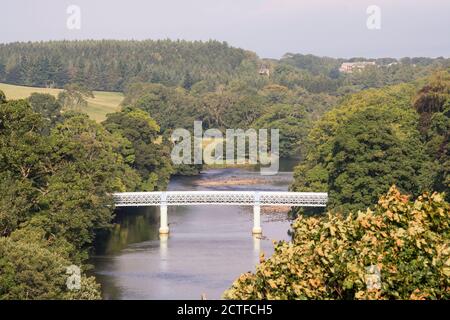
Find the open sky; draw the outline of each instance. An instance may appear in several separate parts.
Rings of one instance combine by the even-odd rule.
[[[234,46],[254,51],[263,58],[280,58],[285,52],[306,53],[336,57],[348,57],[361,56],[368,57],[439,56],[450,57],[450,0],[250,0],[64,0],[16,0],[2,1],[0,16],[0,42],[76,39],[174,39],[203,40],[214,39],[227,42]],[[366,11],[371,4],[380,7],[381,29],[369,30],[366,24],[369,15]],[[81,28],[72,30],[67,27],[67,8],[71,5],[77,5],[80,9]]]

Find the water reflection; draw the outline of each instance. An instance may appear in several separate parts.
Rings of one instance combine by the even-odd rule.
[[[254,260],[255,265],[259,263],[259,259],[261,252],[261,235],[253,235],[253,250],[255,259]]]
[[[167,234],[161,234],[160,237],[160,257],[161,263],[160,263],[162,271],[166,271],[167,270],[168,252],[168,243],[169,235]]]
[[[96,246],[96,253],[101,255],[106,254],[114,254],[119,252],[130,244],[137,243],[145,241],[158,239],[159,234],[158,230],[159,218],[159,214],[156,207],[139,207],[137,208],[118,208],[116,212],[116,222],[112,228],[107,234],[101,235],[97,241]]]
[[[93,260],[96,276],[101,283],[104,297],[108,299],[199,299],[204,292],[208,299],[219,299],[221,295],[241,273],[253,270],[262,252],[268,257],[273,251],[272,240],[288,239],[287,231],[291,222],[286,219],[274,219],[270,215],[262,214],[263,236],[252,236],[252,208],[232,206],[187,206],[185,207],[169,207],[168,214],[171,234],[160,237],[158,233],[159,223],[159,210],[155,208],[129,208],[117,212],[117,224],[108,236],[104,237],[100,242]],[[264,182],[260,184],[204,187],[199,181],[211,179],[229,179],[233,177],[261,178],[258,171],[231,169],[209,170],[198,177],[175,178],[170,185],[168,190],[286,190],[293,174],[287,171],[269,179],[278,182],[272,184]]]

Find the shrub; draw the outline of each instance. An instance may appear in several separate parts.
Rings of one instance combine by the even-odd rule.
[[[393,187],[381,198],[373,209],[347,214],[339,214],[327,213],[326,215],[309,217],[301,216],[293,223],[293,238],[291,242],[279,242],[272,257],[262,262],[257,268],[255,273],[247,273],[240,276],[223,295],[228,299],[450,299],[450,244],[449,227],[450,205],[444,199],[443,193],[425,194],[412,201]]]
[[[95,282],[95,278],[80,274],[80,289],[71,291],[66,285],[68,277],[67,268],[74,263],[70,260],[69,254],[74,248],[64,240],[53,236],[47,237],[43,229],[28,226],[12,233],[10,237],[0,237],[0,300],[16,300],[71,299],[87,299],[92,300],[101,298],[100,286]]]

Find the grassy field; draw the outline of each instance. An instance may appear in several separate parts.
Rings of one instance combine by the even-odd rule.
[[[120,104],[123,99],[123,94],[118,92],[112,92],[94,91],[95,98],[91,99],[88,99],[88,106],[85,111],[91,118],[99,122],[105,119],[106,114],[120,110]],[[31,87],[28,87],[0,83],[0,90],[3,91],[8,99],[20,99],[29,97],[31,93],[37,92],[38,93],[46,93],[54,95],[56,97],[61,90],[61,89]]]

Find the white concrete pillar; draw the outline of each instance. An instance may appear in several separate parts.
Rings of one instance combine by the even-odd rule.
[[[160,224],[159,233],[162,234],[168,234],[169,232],[168,222],[167,205],[163,204],[160,207]]]
[[[261,234],[262,232],[261,224],[260,219],[260,206],[259,204],[255,204],[253,208],[254,213],[254,217],[252,233],[255,234]]]

